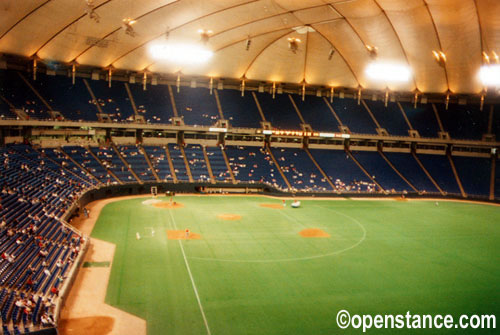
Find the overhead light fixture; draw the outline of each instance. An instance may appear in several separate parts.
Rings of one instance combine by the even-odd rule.
[[[479,77],[481,81],[484,85],[488,87],[495,86],[500,86],[500,64],[490,64],[488,65],[483,65],[480,70],[479,73]]]
[[[302,42],[301,41],[299,38],[291,37],[292,38],[288,38],[288,46],[291,51],[292,51],[295,55],[298,49],[298,43]]]
[[[213,33],[213,31],[211,30],[199,29],[198,32],[199,33],[201,37],[201,41],[205,44],[208,42],[210,37]]]
[[[366,75],[372,80],[381,82],[390,83],[395,82],[393,83],[407,82],[411,79],[412,73],[411,69],[407,66],[403,64],[392,63],[386,62],[371,62],[365,70]]]
[[[161,44],[155,44],[150,47],[149,50],[152,57],[158,60],[163,60],[179,64],[199,64],[207,62],[213,55],[212,51],[203,46],[198,43],[194,44],[184,43],[165,43]]]
[[[90,19],[94,20],[97,23],[101,22],[100,21],[100,17],[95,11],[95,6],[93,2],[93,0],[86,0],[86,4],[87,8],[86,7],[86,12]]]
[[[332,59],[335,52],[336,51],[332,48],[329,53],[328,58],[328,60],[331,60]]]
[[[378,48],[374,46],[370,45],[365,45],[366,48],[368,52],[370,57],[373,59],[375,59],[377,57],[378,53]]]
[[[446,63],[447,59],[445,53],[442,51],[436,51],[434,50],[432,51],[434,58],[438,64],[439,65],[442,67],[444,67]]]
[[[315,29],[308,25],[304,25],[306,26],[298,26],[291,28],[294,30],[298,33],[301,34],[311,33],[316,31]]]
[[[136,20],[134,20],[130,18],[127,18],[122,20],[124,29],[126,34],[132,37],[136,37],[136,33],[132,26],[132,25],[136,23]]]

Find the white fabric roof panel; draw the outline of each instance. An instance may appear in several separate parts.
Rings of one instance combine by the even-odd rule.
[[[93,0],[93,6],[100,19],[98,24],[87,15],[87,5],[85,0],[4,0],[0,6],[0,52],[69,63],[73,62],[105,68],[111,65],[116,68],[137,71],[147,70],[169,73],[180,71],[184,74],[238,78],[244,77],[254,80],[300,83],[305,79],[307,84],[366,88],[429,92],[478,93],[484,89],[476,74],[483,63],[482,51],[500,53],[500,0],[234,0]],[[212,36],[206,45],[216,53],[208,64],[194,66],[160,63],[153,59],[148,50],[151,44],[165,41],[165,33],[169,30],[169,41],[181,41],[200,42],[199,29],[213,30]],[[364,44],[377,47],[377,60],[409,64],[415,76],[410,82],[401,84],[374,82],[365,77],[364,69],[372,60]],[[136,20],[132,27],[136,34],[132,37],[124,32],[122,21],[125,17]],[[443,68],[433,59],[432,50],[442,50],[448,58]],[[297,53],[289,51],[287,37],[301,38]],[[250,36],[252,42],[249,51],[245,50],[246,39]],[[336,52],[329,61],[328,56],[332,48]]]

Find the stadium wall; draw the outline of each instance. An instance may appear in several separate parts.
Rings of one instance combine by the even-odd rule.
[[[121,185],[113,185],[97,187],[89,190],[80,197],[76,204],[67,211],[64,219],[68,220],[80,210],[89,203],[98,200],[122,196],[141,195],[151,194],[151,187],[157,187],[159,195],[165,194],[168,191],[183,194],[242,194],[250,194],[280,197],[326,198],[387,198],[402,199],[406,198],[410,199],[415,198],[426,199],[443,199],[467,201],[471,200],[485,202],[500,203],[500,200],[490,200],[485,196],[469,196],[466,200],[459,194],[448,194],[444,196],[439,193],[432,193],[420,194],[413,192],[404,194],[400,192],[392,193],[344,193],[322,192],[284,192],[264,183],[239,183],[235,184],[227,183],[201,183],[197,182],[193,183],[160,183],[155,182],[143,184],[133,183]]]

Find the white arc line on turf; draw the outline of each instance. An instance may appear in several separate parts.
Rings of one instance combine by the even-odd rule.
[[[246,263],[264,263],[285,262],[300,261],[316,259],[331,256],[337,255],[352,249],[358,246],[363,243],[366,238],[367,232],[364,226],[357,220],[347,215],[329,208],[316,205],[314,206],[318,207],[323,208],[334,212],[349,219],[360,227],[363,232],[363,234],[360,240],[354,244],[350,246],[343,249],[328,253],[324,254],[303,257],[293,258],[276,259],[262,260],[252,260],[230,259],[226,259],[210,258],[189,256],[190,260],[191,259],[202,261],[216,261],[223,262]],[[297,222],[296,219],[280,211],[284,216]]]
[[[184,260],[195,294],[205,326],[208,335],[211,335],[211,333],[204,311],[195,282],[188,262],[181,240],[178,240]],[[175,230],[178,230],[175,220],[172,214],[171,210],[168,210]]]

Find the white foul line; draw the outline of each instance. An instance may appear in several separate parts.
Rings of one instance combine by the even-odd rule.
[[[204,312],[196,285],[185,253],[181,240],[178,240],[184,260],[187,269],[192,285],[202,316],[207,332],[208,335],[212,335]],[[175,220],[172,214],[171,210],[169,210],[169,213],[175,228],[177,231],[177,228]]]

